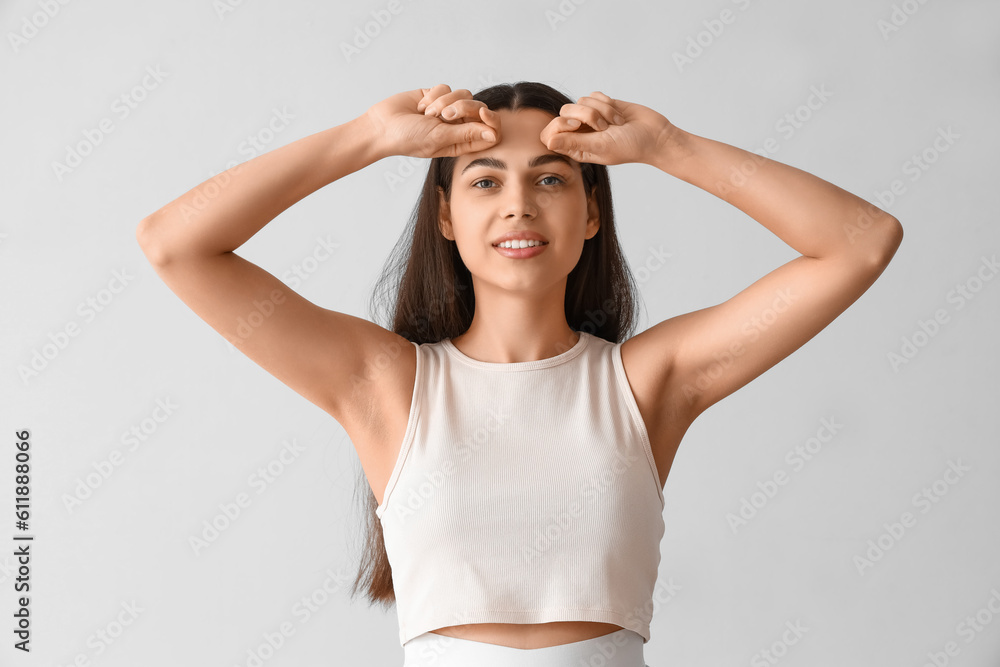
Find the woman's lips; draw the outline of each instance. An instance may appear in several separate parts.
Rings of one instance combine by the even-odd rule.
[[[506,257],[522,259],[536,256],[542,253],[548,247],[548,243],[532,247],[518,248],[506,248],[498,246],[493,246],[495,250]]]

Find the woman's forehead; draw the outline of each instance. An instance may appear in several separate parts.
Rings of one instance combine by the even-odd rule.
[[[540,134],[555,116],[543,110],[534,108],[523,108],[516,111],[502,109],[496,112],[500,117],[500,141],[496,144],[480,151],[472,152],[458,156],[455,166],[456,175],[477,167],[493,168],[499,170],[533,168],[544,165],[563,165],[571,169],[580,170],[579,163],[571,158],[551,151],[541,140]]]

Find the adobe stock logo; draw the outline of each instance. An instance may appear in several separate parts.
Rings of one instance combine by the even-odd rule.
[[[545,11],[544,15],[552,31],[556,31],[560,24],[565,22],[575,13],[578,6],[585,4],[587,0],[561,0],[555,10],[550,9]]]
[[[53,173],[60,183],[77,168],[82,165],[85,158],[92,154],[117,127],[115,119],[109,117],[105,117],[98,121],[95,128],[83,128],[82,133],[83,137],[74,143],[65,145],[65,156],[62,162],[55,160],[51,164]],[[166,79],[169,73],[163,72],[159,65],[145,67],[145,73],[140,82],[118,96],[110,105],[110,110],[117,118],[118,123],[124,122]]]
[[[126,461],[129,453],[137,451],[147,443],[180,406],[176,404],[168,397],[155,399],[155,407],[142,419],[120,434],[120,444],[127,446],[127,450],[113,449],[105,458],[91,463],[93,471],[78,477],[71,493],[64,493],[61,498],[68,513],[71,514],[93,495],[100,488],[105,485],[108,481]]]
[[[352,59],[357,56],[387,29],[392,22],[394,16],[398,16],[404,8],[399,0],[389,0],[385,8],[370,10],[371,20],[366,21],[362,26],[354,26],[353,44],[341,41],[339,47],[347,63],[351,63]]]
[[[199,556],[214,543],[245,514],[245,510],[253,505],[254,497],[245,491],[239,491],[236,495],[217,505],[219,511],[214,513],[210,518],[203,520],[197,533],[189,535],[188,543],[195,556]],[[257,497],[269,489],[306,450],[305,446],[299,444],[294,437],[283,441],[281,450],[265,464],[257,467],[247,478],[246,484],[256,491]]]
[[[992,622],[1000,617],[1000,590],[995,586],[989,590],[990,596],[983,605],[973,612],[967,613],[963,619],[956,624],[954,634],[964,640],[965,645],[970,644],[988,628]],[[958,656],[963,649],[956,640],[949,639],[939,650],[926,652],[927,660],[919,667],[946,667],[951,664],[950,658]]]
[[[908,511],[903,511],[895,522],[883,522],[882,527],[884,531],[875,538],[867,540],[867,549],[862,553],[855,555],[852,560],[857,570],[858,574],[862,576],[878,562],[917,525],[919,517]],[[961,459],[948,461],[948,466],[939,478],[912,495],[911,504],[923,515],[929,513],[973,468],[963,464]]]
[[[16,55],[21,48],[27,45],[30,40],[37,36],[44,27],[61,12],[63,6],[67,5],[72,0],[40,0],[37,4],[39,10],[28,16],[22,17],[21,24],[19,32],[8,32],[7,37],[13,51]]]
[[[980,257],[980,262],[975,271],[948,291],[945,299],[947,303],[953,304],[952,313],[946,308],[938,308],[926,319],[918,318],[916,325],[910,334],[901,336],[899,349],[887,352],[887,360],[894,373],[898,373],[901,367],[908,364],[939,335],[946,325],[952,321],[952,315],[967,306],[990,282],[1000,271],[1000,264],[995,253],[989,259],[984,255]]]
[[[751,667],[767,667],[775,664],[787,655],[790,647],[796,645],[810,629],[797,620],[785,622],[785,630],[780,638],[776,640],[769,646],[761,650],[752,657],[750,661]]]
[[[73,339],[84,331],[84,325],[93,322],[100,313],[104,312],[117,297],[135,278],[125,268],[112,271],[112,277],[104,288],[87,297],[77,305],[76,313],[84,320],[82,324],[72,319],[66,322],[61,328],[47,334],[48,341],[31,350],[28,364],[20,363],[17,368],[19,377],[26,387],[30,380],[36,378],[47,368],[66,350]]]
[[[876,23],[884,41],[888,41],[893,33],[897,32],[908,23],[909,19],[915,15],[928,0],[903,0],[902,4],[893,4],[891,12],[887,20],[880,18]]]
[[[702,20],[702,25],[704,29],[688,37],[683,51],[674,51],[672,55],[673,60],[679,72],[683,73],[685,67],[692,64],[706,52],[726,31],[726,26],[734,24],[740,16],[730,9],[722,9],[716,18]],[[743,12],[752,5],[753,0],[731,0]]]
[[[741,498],[737,509],[726,514],[727,523],[734,534],[747,525],[774,499],[785,485],[812,460],[828,445],[832,442],[837,434],[844,428],[844,424],[838,422],[835,417],[823,417],[815,434],[786,452],[784,460],[791,468],[790,473],[780,468],[774,471],[770,478],[756,483],[757,490]]]

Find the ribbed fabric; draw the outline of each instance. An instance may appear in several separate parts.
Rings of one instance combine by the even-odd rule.
[[[401,645],[426,632],[447,626],[474,623],[544,623],[558,621],[591,621],[613,623],[637,633],[648,643],[662,537],[664,500],[644,424],[625,375],[619,345],[581,331],[579,340],[571,349],[548,359],[514,363],[491,363],[468,358],[447,339],[435,344],[416,344],[416,374],[407,430],[377,514],[381,523],[395,591]]]

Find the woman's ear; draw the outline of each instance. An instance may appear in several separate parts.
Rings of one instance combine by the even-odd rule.
[[[437,186],[439,218],[439,229],[443,236],[449,240],[455,241],[450,214],[450,205],[441,186]]]
[[[597,197],[596,193],[597,185],[595,184],[591,189],[591,191],[587,198],[588,204],[588,218],[585,239],[590,239],[596,234],[600,226],[600,210],[597,201]]]

